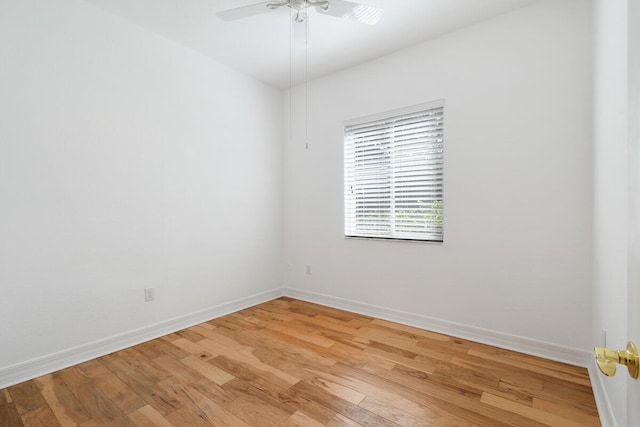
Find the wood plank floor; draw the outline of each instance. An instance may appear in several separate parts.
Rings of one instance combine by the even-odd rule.
[[[0,391],[0,426],[393,426],[600,426],[587,370],[393,323],[287,298],[280,298],[137,346],[5,389]]]

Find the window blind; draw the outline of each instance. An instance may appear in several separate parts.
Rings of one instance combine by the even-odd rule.
[[[444,110],[442,101],[432,103],[345,123],[344,143],[345,177],[345,236],[434,241],[443,241],[443,196],[444,136]]]

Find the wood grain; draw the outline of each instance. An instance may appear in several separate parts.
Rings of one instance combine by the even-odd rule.
[[[449,426],[453,427],[496,426],[538,427],[543,426],[600,426],[589,378],[585,369],[382,320],[288,298],[280,298],[0,391],[0,427],[39,426],[136,426],[140,427],[223,426],[332,426]]]
[[[35,381],[53,413],[61,425],[80,425],[90,420],[91,418],[84,409],[83,407],[64,382],[59,374],[56,373],[38,378]]]

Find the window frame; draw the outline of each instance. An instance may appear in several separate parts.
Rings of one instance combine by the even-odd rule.
[[[434,101],[349,120],[344,122],[343,147],[344,174],[343,178],[344,202],[343,210],[344,238],[349,239],[357,239],[430,243],[444,243],[444,161],[446,145],[445,140],[445,103],[442,98]],[[413,214],[417,221],[422,219],[427,221],[427,215],[433,215],[439,223],[434,226],[425,224],[425,228],[433,227],[433,232],[406,231],[412,227],[406,224],[412,220],[405,221],[405,225],[398,227],[395,222],[399,219],[396,211],[399,199],[394,193],[403,187],[394,182],[403,173],[403,166],[397,166],[401,144],[395,145],[395,132],[402,132],[403,128],[395,123],[404,120],[413,115],[417,116],[424,114],[440,114],[437,120],[429,118],[424,120],[425,128],[435,123],[438,137],[426,137],[424,145],[415,150],[434,150],[436,146],[441,151],[435,156],[426,158],[418,166],[429,172],[435,171],[433,188],[425,191],[431,197],[431,193],[438,194],[428,202],[429,207],[415,209],[434,212]],[[388,227],[388,231],[368,231],[357,230],[358,225],[357,212],[358,203],[356,199],[358,190],[353,190],[353,185],[364,185],[357,179],[356,152],[371,140],[360,141],[363,146],[356,148],[354,129],[367,127],[368,126],[384,128],[379,134],[388,132],[394,136],[385,137],[385,148],[389,153],[388,164],[383,161],[375,164],[382,167],[387,166],[388,171],[383,174],[388,176],[388,202],[384,201],[380,204],[380,216],[388,212],[388,218],[378,223],[372,223],[372,229]],[[384,200],[385,189],[381,186],[382,190],[377,193],[364,191],[360,193],[363,197],[377,195],[379,200]],[[374,161],[381,159],[384,155],[377,154]],[[432,185],[427,178],[424,186]],[[387,176],[383,176],[379,182],[384,182]],[[383,150],[382,145],[376,149]],[[376,208],[370,208],[374,213]],[[390,123],[387,127],[385,121]]]

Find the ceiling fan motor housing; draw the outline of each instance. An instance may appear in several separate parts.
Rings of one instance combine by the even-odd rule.
[[[271,3],[267,4],[267,7],[272,10],[284,6],[288,7],[299,12],[301,12],[307,8],[312,6],[317,8],[325,12],[329,11],[330,5],[330,0],[287,0],[275,3]]]
[[[293,9],[300,11],[307,8],[309,6],[307,0],[290,0],[288,6]]]

